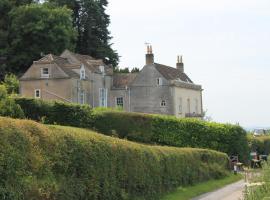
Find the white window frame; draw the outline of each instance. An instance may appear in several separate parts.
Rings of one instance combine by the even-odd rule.
[[[106,73],[105,72],[105,67],[101,65],[100,67],[99,65],[99,68],[102,74]]]
[[[86,91],[82,90],[78,92],[80,93],[77,95],[79,95],[78,99],[79,97],[79,103],[81,104],[85,104],[85,92]]]
[[[187,100],[187,113],[190,114],[191,114],[191,102],[189,97]]]
[[[124,105],[124,98],[122,97],[116,97],[115,99],[116,107],[122,107],[123,109]],[[117,100],[119,100],[122,99],[122,105],[119,105],[119,101]]]
[[[42,67],[41,70],[41,78],[49,78],[49,68],[47,67]],[[44,73],[44,70],[47,69],[47,73]]]
[[[41,90],[39,89],[35,89],[34,92],[34,97],[37,98],[41,98]],[[37,91],[39,95],[37,97]]]
[[[181,115],[183,111],[183,104],[182,97],[179,98],[179,99],[178,111]]]
[[[199,109],[198,105],[199,105],[198,103],[198,99],[193,100],[195,101],[195,113],[198,114],[199,114]]]
[[[102,107],[107,107],[107,100],[108,92],[107,88],[99,88],[99,106]]]
[[[159,86],[163,85],[163,80],[160,76],[158,79],[157,77],[157,85]]]
[[[86,78],[85,70],[86,69],[82,68],[80,70],[80,79],[82,80]]]
[[[162,107],[166,107],[166,100],[161,100],[160,106]]]

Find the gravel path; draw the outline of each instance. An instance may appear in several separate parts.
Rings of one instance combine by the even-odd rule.
[[[245,184],[244,180],[241,180],[241,181],[228,185],[224,187],[213,192],[210,192],[202,195],[191,200],[242,200],[242,193],[244,189]]]

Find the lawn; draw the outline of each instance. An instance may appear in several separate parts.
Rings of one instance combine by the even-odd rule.
[[[243,178],[241,174],[237,175],[231,174],[231,175],[225,178],[217,180],[212,180],[202,183],[192,186],[184,187],[180,187],[175,191],[163,197],[161,200],[188,200],[192,198],[196,197],[204,193],[210,192],[223,187],[229,184],[237,181]]]

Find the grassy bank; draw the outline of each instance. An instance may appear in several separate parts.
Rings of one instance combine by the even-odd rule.
[[[238,174],[238,175],[231,174],[231,175],[222,179],[216,180],[211,180],[203,183],[197,184],[193,186],[184,187],[180,187],[174,192],[163,197],[162,200],[189,200],[202,194],[216,190],[223,187],[227,185],[235,182],[243,178],[242,175]]]

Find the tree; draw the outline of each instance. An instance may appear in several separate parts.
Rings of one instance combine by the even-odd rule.
[[[6,74],[4,80],[2,84],[4,85],[6,89],[8,94],[18,94],[19,92],[19,81],[16,75],[12,74]]]
[[[131,73],[136,73],[140,72],[140,69],[136,67],[134,67],[131,71]]]
[[[13,9],[19,7],[17,6],[26,5],[34,2],[34,0],[0,0],[0,80],[3,79],[3,78],[5,74],[7,70],[8,72],[7,65],[7,55],[8,53],[9,41],[10,25],[11,21],[8,14]]]
[[[13,98],[8,97],[8,94],[6,89],[4,85],[0,85],[0,116],[6,116],[14,118],[24,118],[24,114],[21,108],[18,104],[16,104]]]
[[[107,0],[98,0],[100,1],[92,0],[47,0],[54,3],[59,6],[65,6],[65,5],[73,11],[73,25],[76,29],[78,31],[78,35],[76,47],[76,52],[89,55],[96,58],[103,59],[104,62],[108,64],[112,64],[113,66],[117,66],[119,60],[118,55],[116,51],[112,49],[110,41],[112,38],[108,29],[110,22],[109,15],[105,14],[105,10],[108,4]]]
[[[9,71],[18,74],[18,72],[25,72],[26,70],[34,60],[39,59],[41,52],[47,54],[47,53],[60,54],[65,49],[73,49],[75,45],[76,33],[72,25],[71,11],[65,7],[59,7],[55,8],[46,3],[44,4],[33,4],[22,6],[12,10],[9,14],[11,21],[9,37],[10,38],[10,42],[8,50],[8,63]]]

